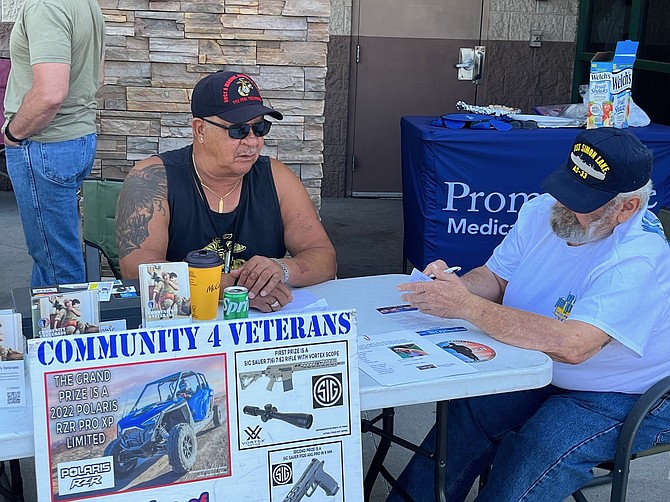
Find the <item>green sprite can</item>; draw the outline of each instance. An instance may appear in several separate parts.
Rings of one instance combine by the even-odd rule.
[[[223,306],[223,316],[224,320],[247,318],[249,306],[248,293],[247,288],[239,286],[229,286],[224,289]]]

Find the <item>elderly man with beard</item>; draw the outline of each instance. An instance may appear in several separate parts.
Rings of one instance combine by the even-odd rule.
[[[541,389],[458,400],[450,404],[447,436],[449,455],[446,477],[448,500],[463,502],[477,476],[492,464],[490,478],[475,500],[482,502],[561,502],[592,477],[592,467],[613,457],[622,423],[641,393],[670,373],[670,250],[658,219],[647,208],[651,187],[652,154],[627,130],[603,128],[584,131],[577,136],[568,160],[542,183],[546,193],[524,204],[513,228],[486,263],[461,277],[445,272],[447,265],[443,260],[429,264],[424,273],[436,276],[434,281],[398,285],[403,299],[427,314],[468,320],[495,339],[512,345],[545,352],[555,361],[551,385]],[[433,467],[429,459],[416,455],[398,480],[417,501],[433,500]],[[670,399],[666,399],[643,423],[634,446],[637,451],[670,441]],[[424,448],[432,449],[435,443],[435,428],[424,440]],[[387,500],[400,500],[396,491]]]
[[[264,312],[278,311],[293,299],[289,286],[307,286],[334,278],[336,271],[335,251],[299,178],[283,162],[261,155],[264,139],[272,124],[265,115],[281,120],[283,114],[265,105],[255,82],[247,75],[235,72],[218,72],[207,76],[196,84],[191,98],[193,144],[140,161],[129,173],[122,188],[117,206],[116,227],[121,271],[124,278],[137,278],[139,264],[183,260],[191,250],[210,249],[218,252],[226,265],[221,280],[221,291],[234,282],[249,289],[250,306]]]

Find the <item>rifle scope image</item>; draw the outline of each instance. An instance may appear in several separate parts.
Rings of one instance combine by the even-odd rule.
[[[259,416],[264,423],[272,419],[276,419],[281,420],[299,428],[308,429],[312,426],[313,421],[313,417],[311,414],[301,413],[278,413],[277,408],[270,404],[266,404],[263,409],[256,406],[252,406],[248,405],[243,407],[243,413],[252,416]]]

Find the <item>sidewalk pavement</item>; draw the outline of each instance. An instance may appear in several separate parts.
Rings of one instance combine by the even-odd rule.
[[[402,272],[402,204],[401,200],[341,198],[325,198],[322,202],[321,214],[324,225],[334,244],[338,254],[338,274],[340,278]],[[11,289],[15,287],[25,287],[29,286],[32,261],[27,253],[13,192],[0,192],[0,226],[3,236],[0,240],[0,308],[11,308]],[[628,502],[668,502],[670,498],[670,453],[633,461],[628,494]],[[434,422],[435,408],[433,404],[425,404],[397,408],[395,418],[396,432],[411,441],[419,443]],[[30,458],[21,460],[26,502],[36,501],[35,486],[34,461]],[[392,446],[387,461],[387,467],[392,474],[399,475],[411,455],[401,447]],[[364,470],[368,466],[378,443],[378,438],[367,432],[363,437]],[[590,488],[586,493],[591,502],[605,502],[609,500],[609,486]],[[384,502],[390,488],[380,477],[377,481],[370,502]],[[474,488],[466,502],[473,502],[476,492]],[[363,412],[369,418],[375,417],[378,411]]]

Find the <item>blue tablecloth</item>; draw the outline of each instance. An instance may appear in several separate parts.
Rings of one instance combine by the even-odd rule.
[[[454,130],[430,125],[437,117],[409,116],[401,118],[401,136],[404,228],[404,255],[416,268],[422,268],[435,259],[444,259],[450,265],[459,265],[466,271],[483,264],[516,220],[519,208],[528,196],[542,192],[539,184],[554,168],[567,161],[572,142],[581,129],[567,128],[501,131],[473,129]],[[653,124],[646,127],[629,129],[654,153],[653,180],[656,192],[651,198],[650,207],[655,213],[663,206],[670,206],[670,127]]]

